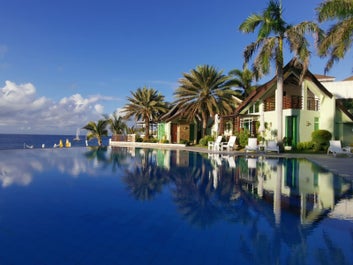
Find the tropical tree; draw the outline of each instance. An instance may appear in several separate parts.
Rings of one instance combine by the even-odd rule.
[[[91,121],[86,125],[82,128],[88,131],[86,137],[87,140],[90,140],[96,138],[99,146],[102,146],[102,137],[104,136],[108,136],[108,131],[106,128],[108,124],[108,121],[105,119],[101,119],[96,123],[93,121]]]
[[[164,101],[164,96],[162,95],[156,90],[152,88],[142,87],[144,88],[138,88],[136,92],[131,91],[132,97],[127,98],[130,103],[126,104],[123,111],[125,114],[124,118],[127,119],[134,117],[136,121],[140,121],[140,120],[144,121],[145,125],[145,138],[149,138],[150,123],[158,121],[161,116],[168,111],[167,105]]]
[[[238,96],[239,93],[231,89],[229,81],[230,77],[223,74],[223,71],[218,71],[215,67],[207,65],[199,65],[189,73],[183,73],[184,77],[179,80],[179,86],[174,93],[175,100],[173,104],[174,106],[169,113],[173,114],[168,118],[170,119],[178,117],[180,118],[184,118],[188,121],[196,120],[202,122],[202,136],[206,135],[206,131],[209,117],[213,117],[217,114],[228,114],[232,113],[236,106],[235,105],[234,96]]]
[[[234,86],[242,89],[242,97],[243,99],[247,97],[252,91],[256,89],[256,85],[252,85],[252,82],[255,78],[254,73],[250,70],[247,68],[242,69],[244,70],[236,69],[231,70],[228,74],[231,78],[230,82],[231,86]]]
[[[330,70],[335,62],[343,58],[351,46],[353,41],[353,0],[327,0],[321,3],[317,9],[317,13],[319,22],[334,21],[336,22],[330,26],[325,37],[319,44],[319,55],[323,57],[329,56],[329,59],[325,67],[325,73]]]
[[[276,65],[277,86],[276,95],[276,103],[278,138],[278,142],[282,143],[282,121],[283,99],[283,84],[284,46],[285,40],[289,45],[290,52],[294,53],[295,61],[300,62],[302,66],[302,72],[301,81],[308,67],[310,55],[309,43],[306,37],[306,33],[316,33],[318,41],[323,35],[322,31],[316,23],[308,21],[302,22],[296,25],[290,25],[285,22],[282,17],[282,5],[278,1],[270,0],[269,4],[262,13],[250,15],[239,27],[240,31],[247,33],[253,33],[258,27],[257,40],[246,47],[244,53],[244,63],[246,66],[257,51],[258,53],[254,60],[252,69],[257,79],[270,72],[271,61]]]
[[[119,115],[118,111],[116,111],[111,115],[106,115],[104,116],[108,122],[109,124],[110,129],[113,134],[114,135],[119,134],[123,134],[127,132],[128,127],[124,120],[122,116]]]

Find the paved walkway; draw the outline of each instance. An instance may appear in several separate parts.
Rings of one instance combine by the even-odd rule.
[[[252,153],[252,155],[259,156],[264,155],[269,156],[292,157],[301,158],[305,158],[321,166],[326,169],[351,181],[353,181],[353,157],[344,156],[344,155],[333,157],[332,155],[320,154],[311,154],[289,153],[282,153],[278,154],[274,153],[269,154],[259,153]],[[144,145],[142,147],[158,148],[179,149],[197,152],[209,153],[215,151],[210,151],[206,148],[180,145],[168,145],[158,144],[154,144]],[[111,145],[116,146],[139,146],[138,143],[124,142],[115,142]],[[242,155],[249,155],[244,152],[240,151],[236,151],[226,152],[218,152],[223,154]]]
[[[257,153],[252,155],[261,156],[261,155],[272,156],[289,157],[300,158],[305,158],[321,166],[326,169],[351,181],[353,181],[353,157],[350,157],[343,155],[335,157],[333,155],[319,154],[312,154],[290,153],[282,153],[278,154],[274,153],[267,154],[261,153]],[[193,151],[202,152],[210,152],[206,148],[198,147],[186,147],[182,149]],[[243,155],[248,155],[250,154],[240,151],[233,151],[226,154]]]

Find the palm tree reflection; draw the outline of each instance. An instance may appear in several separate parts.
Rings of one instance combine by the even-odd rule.
[[[169,178],[168,176],[168,172],[162,168],[157,166],[153,157],[153,150],[146,149],[148,150],[141,150],[135,160],[130,164],[128,168],[126,167],[124,172],[123,181],[127,184],[127,188],[133,196],[135,198],[142,201],[148,200],[152,200],[156,195],[162,191],[164,185],[168,183]]]

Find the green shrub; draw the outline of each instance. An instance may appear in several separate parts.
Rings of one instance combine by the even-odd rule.
[[[181,139],[180,142],[180,144],[186,144],[184,145],[188,146],[190,145],[189,141],[185,139]]]
[[[311,141],[307,141],[309,142],[299,142],[296,147],[296,150],[299,151],[308,151],[313,149],[313,142]]]
[[[213,136],[209,135],[208,135],[204,136],[204,137],[200,139],[199,144],[202,146],[207,146],[208,144],[208,142],[213,141],[215,140]]]
[[[332,136],[331,132],[330,132],[326,130],[315,130],[317,131],[313,131],[311,136],[312,136],[313,147],[314,151],[326,151],[329,146],[329,141],[331,140]]]
[[[241,147],[245,147],[248,143],[248,139],[250,134],[248,129],[242,129],[237,136],[239,143],[239,144]]]

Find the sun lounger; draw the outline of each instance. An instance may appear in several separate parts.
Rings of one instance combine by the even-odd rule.
[[[222,138],[222,136],[218,136],[215,141],[209,141],[208,144],[208,150],[214,150],[219,151],[220,149]]]
[[[327,151],[328,156],[331,152],[335,157],[338,154],[342,154],[350,156],[352,156],[352,154],[350,148],[351,147],[342,147],[341,145],[341,141],[339,140],[330,140],[330,145]]]
[[[230,136],[229,141],[225,143],[221,143],[221,148],[222,152],[224,150],[230,151],[233,150],[236,142],[236,136]]]
[[[245,151],[248,152],[253,151],[257,152],[258,148],[257,142],[257,138],[248,138],[248,145],[245,146]]]
[[[278,146],[276,141],[271,140],[269,141],[268,141],[266,146],[265,147],[265,152],[275,152],[279,153],[279,146]]]

